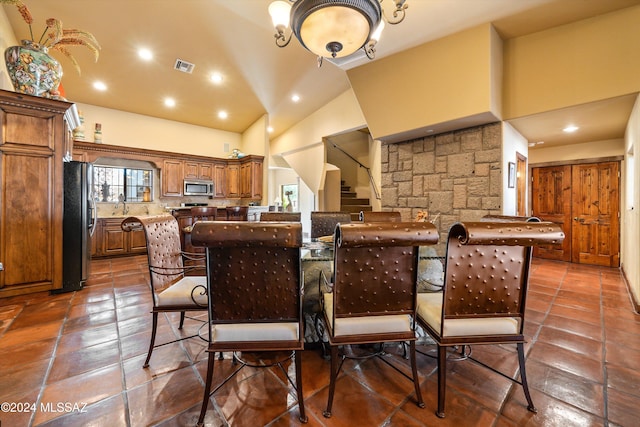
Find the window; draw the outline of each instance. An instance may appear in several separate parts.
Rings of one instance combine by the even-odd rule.
[[[288,212],[297,212],[298,210],[297,201],[298,203],[298,184],[287,184],[281,186],[281,198],[283,205],[283,211]]]
[[[116,203],[120,201],[133,202],[148,202],[152,201],[153,189],[153,170],[108,166],[95,166],[94,168],[94,186],[93,190],[98,202],[112,202]]]

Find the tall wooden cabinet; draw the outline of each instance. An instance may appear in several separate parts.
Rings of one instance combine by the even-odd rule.
[[[63,114],[73,105],[66,102],[47,99],[0,90],[0,209],[0,298],[62,288],[63,159],[69,140]]]

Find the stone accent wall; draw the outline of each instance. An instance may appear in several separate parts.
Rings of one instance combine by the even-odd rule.
[[[500,122],[473,128],[391,144],[382,144],[382,170],[381,185],[383,210],[396,210],[401,212],[403,220],[412,220],[420,210],[427,210],[432,218],[439,214],[435,224],[439,228],[440,236],[437,252],[440,256],[444,255],[448,230],[457,221],[476,221],[489,214],[501,214],[502,186],[501,160],[502,156],[502,128]]]

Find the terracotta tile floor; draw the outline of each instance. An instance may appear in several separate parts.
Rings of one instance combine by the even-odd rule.
[[[304,394],[310,426],[638,426],[640,422],[640,316],[635,314],[619,270],[537,260],[533,262],[526,329],[529,340],[527,365],[532,395],[539,413],[527,412],[521,387],[469,361],[449,362],[445,420],[435,417],[436,393],[435,361],[423,355],[417,356],[426,409],[416,407],[412,384],[379,360],[347,361],[338,380],[333,415],[329,420],[321,416],[327,397],[329,363],[316,348],[303,353]],[[0,402],[31,403],[37,411],[0,412],[0,426],[175,426],[194,425],[201,402],[207,355],[203,340],[193,339],[155,349],[149,370],[142,368],[149,337],[150,323],[146,257],[92,261],[92,277],[83,291],[52,296],[45,293],[0,300]],[[209,426],[299,426],[297,401],[282,374],[273,369],[247,369],[213,395],[206,421]],[[473,355],[513,375],[518,371],[514,348],[507,346],[477,346]],[[161,317],[158,342],[178,335],[176,316]],[[216,365],[216,378],[232,368],[228,356]],[[389,358],[406,365],[396,348],[389,348]],[[194,332],[201,323],[188,319],[185,333]]]

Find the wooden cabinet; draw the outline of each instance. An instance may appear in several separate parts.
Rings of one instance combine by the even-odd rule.
[[[226,190],[227,186],[226,177],[227,176],[226,171],[227,167],[226,163],[220,162],[213,163],[214,197],[217,198],[226,198]]]
[[[241,198],[240,194],[241,190],[240,185],[240,164],[236,162],[228,162],[226,170],[226,186],[225,197],[230,198]]]
[[[103,222],[101,219],[97,219],[95,224],[95,228],[92,236],[91,237],[91,258],[94,258],[100,256],[101,247],[102,239],[102,226]]]
[[[99,218],[92,240],[92,257],[98,258],[103,257],[128,256],[142,254],[146,253],[146,239],[142,229],[128,232],[123,231],[121,227],[122,218]]]
[[[197,179],[213,181],[213,167],[212,163],[195,162],[189,161],[184,161],[184,179]]]
[[[63,175],[66,129],[64,114],[72,105],[66,102],[47,99],[0,90],[0,169],[0,231],[0,298],[62,288],[62,253]]]
[[[167,197],[178,197],[182,196],[183,188],[184,162],[180,160],[163,160],[163,168],[161,174],[162,180],[161,187],[161,195]]]
[[[73,148],[73,158],[89,162],[94,162],[101,157],[147,161],[157,165],[160,170],[160,197],[183,197],[183,184],[185,179],[202,179],[214,182],[214,198],[219,199],[233,199],[248,198],[254,200],[262,200],[263,172],[263,156],[249,155],[240,159],[226,159],[182,154],[128,147],[74,141]],[[238,200],[230,200],[229,204],[238,204]]]
[[[226,179],[227,187],[225,193],[226,198],[241,198],[262,199],[263,169],[263,157],[257,156],[247,156],[246,158],[235,160],[228,160],[226,171]]]
[[[241,198],[262,199],[263,168],[263,163],[262,159],[251,159],[242,163],[240,176],[241,194]]]

